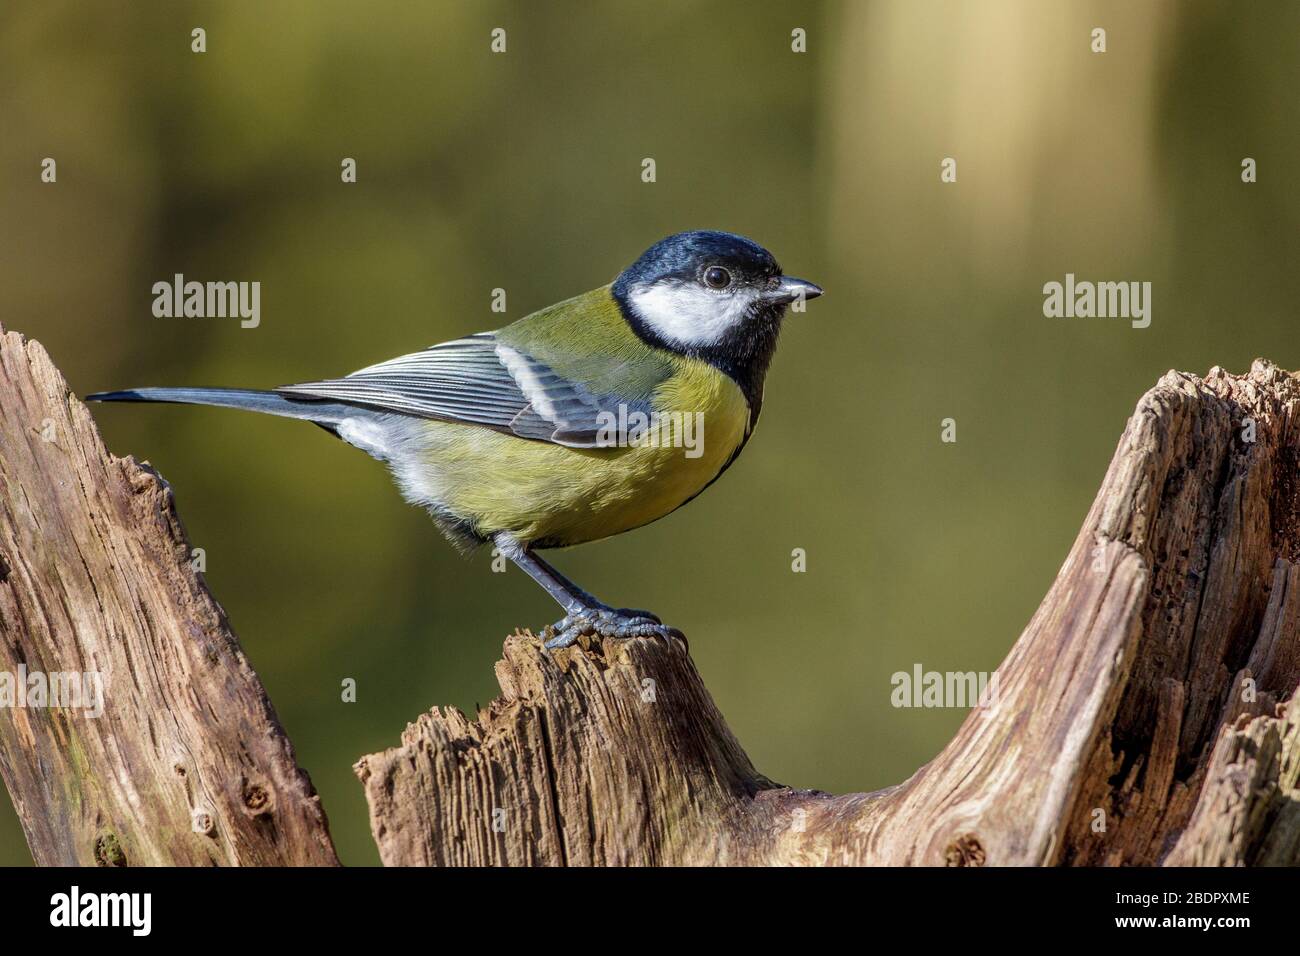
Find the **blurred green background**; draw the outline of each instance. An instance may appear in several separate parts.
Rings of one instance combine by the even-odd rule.
[[[335,374],[506,321],[609,280],[655,239],[685,228],[723,228],[751,236],[829,293],[789,322],[769,380],[762,425],[737,467],[691,506],[639,532],[555,556],[556,564],[609,602],[651,607],[690,634],[693,656],[722,711],[762,772],[785,783],[840,792],[900,782],[946,743],[964,712],[892,708],[890,675],[899,670],[993,670],[1046,591],[1080,524],[1135,401],[1167,368],[1244,370],[1256,355],[1298,368],[1300,106],[1300,5],[1215,2],[436,2],[8,3],[0,13],[0,322],[44,342],[76,392],[154,384],[268,386]],[[422,514],[402,502],[380,465],[311,426],[216,409],[95,407],[110,449],[152,461],[171,482],[193,542],[207,551],[208,575],[323,799],[344,862],[377,863],[353,761],[396,742],[404,724],[435,703],[471,709],[496,695],[492,667],[507,632],[552,621],[557,609],[521,573],[491,574],[488,554],[461,560]],[[1152,326],[1138,331],[1122,320],[1044,318],[1042,286],[1070,272],[1082,279],[1152,281]],[[263,321],[153,318],[151,284],[180,272],[192,280],[260,280]],[[0,809],[0,864],[31,862],[8,804]],[[492,288],[508,289],[509,315],[489,312]],[[57,185],[38,181],[45,156],[58,160]],[[957,158],[958,182],[940,183],[940,160]],[[1242,157],[1258,160],[1259,183],[1241,182]],[[507,29],[507,53],[489,51],[491,28]],[[342,158],[358,160],[358,183],[340,182]],[[207,29],[207,53],[189,51],[193,27]],[[807,573],[791,573],[791,549],[807,549]],[[340,702],[343,678],[358,680],[358,702]],[[958,442],[940,443],[943,418],[956,418]],[[1096,26],[1107,29],[1107,53],[1089,50]],[[807,30],[807,53],[791,52],[793,28]],[[656,159],[657,183],[640,181],[644,157]]]

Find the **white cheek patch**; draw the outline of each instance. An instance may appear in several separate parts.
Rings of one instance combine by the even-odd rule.
[[[665,340],[683,346],[705,346],[715,344],[744,320],[757,294],[752,288],[726,292],[713,292],[693,283],[660,283],[631,288],[628,299],[637,316]]]

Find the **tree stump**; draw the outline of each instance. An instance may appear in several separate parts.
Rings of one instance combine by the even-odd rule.
[[[527,632],[509,638],[496,672],[503,693],[474,718],[436,707],[407,728],[398,747],[357,762],[381,856],[388,865],[857,864],[990,865],[1297,864],[1300,857],[1300,524],[1299,378],[1258,360],[1247,375],[1168,373],[1139,403],[1079,535],[1047,596],[997,672],[990,700],[973,710],[948,746],[907,781],[882,791],[837,796],[782,786],[758,773],[726,725],[681,643],[652,640],[590,641],[549,653]],[[0,672],[98,672],[105,678],[105,707],[98,719],[70,707],[0,707],[0,766],[38,863],[127,864],[335,864],[322,808],[223,614],[197,574],[167,486],[150,468],[106,453],[92,423],[38,345],[11,333],[0,339]]]
[[[503,694],[471,721],[458,711],[435,709],[408,727],[398,747],[356,764],[370,805],[372,830],[386,864],[818,864],[822,865],[1293,864],[1300,862],[1300,730],[1294,695],[1300,676],[1300,509],[1300,422],[1295,421],[1300,379],[1257,361],[1247,376],[1168,374],[1138,403],[1090,512],[1050,592],[998,671],[990,705],[973,710],[947,748],[904,783],[879,792],[837,796],[779,786],[756,772],[727,728],[682,647],[646,641],[590,643],[549,655],[529,634],[508,639],[497,673]]]
[[[85,406],[74,399],[41,346],[0,328],[0,675],[101,674],[103,713],[95,717],[84,707],[0,706],[0,768],[38,865],[337,864],[321,805],[222,611],[191,564],[190,547],[167,485],[151,468],[107,453]]]

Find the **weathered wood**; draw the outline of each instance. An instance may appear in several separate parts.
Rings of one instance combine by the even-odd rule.
[[[508,864],[559,865],[750,862],[766,851],[766,840],[750,825],[727,822],[742,807],[750,824],[769,795],[777,798],[770,815],[776,826],[787,795],[757,773],[722,720],[682,644],[639,640],[585,644],[581,650],[550,654],[529,634],[509,638],[496,671],[503,693],[472,723],[455,709],[431,711],[405,730],[401,748],[363,758],[356,767],[371,805],[374,834],[385,864]]]
[[[355,767],[369,799],[373,832],[386,864],[921,864],[934,865],[1240,863],[1300,863],[1300,737],[1294,693],[1300,680],[1300,474],[1300,380],[1258,361],[1246,376],[1168,374],[1139,402],[1081,531],[1048,595],[998,671],[994,699],[971,713],[947,748],[903,784],[880,792],[839,796],[779,787],[756,772],[723,721],[681,645],[652,641],[588,642],[551,655],[529,634],[510,638],[496,670],[503,694],[471,721],[457,710],[432,710],[406,729],[400,747],[363,758]]]
[[[388,864],[1297,864],[1300,858],[1300,571],[1300,379],[1259,361],[1245,376],[1169,374],[1139,402],[1087,518],[1052,588],[997,672],[993,698],[970,714],[950,744],[906,782],[882,791],[838,796],[780,786],[758,773],[728,729],[680,642],[595,640],[550,654],[528,633],[509,638],[496,672],[503,694],[472,720],[455,710],[433,710],[406,729],[400,746],[357,763],[382,858]],[[146,466],[111,456],[39,345],[0,331],[0,703],[5,673],[94,672],[104,678],[105,712],[97,718],[76,707],[0,707],[0,765],[38,863],[121,863],[336,863],[320,805],[219,607],[190,565],[190,550],[165,483]]]
[[[337,864],[320,803],[221,609],[190,565],[190,548],[165,482],[147,466],[107,454],[85,407],[73,398],[41,346],[0,328],[0,678],[21,672],[100,674],[104,712],[95,718],[86,707],[0,706],[0,767],[37,863],[72,865]]]

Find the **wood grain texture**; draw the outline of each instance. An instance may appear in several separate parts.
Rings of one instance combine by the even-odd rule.
[[[1246,376],[1167,374],[1138,404],[1081,530],[1047,596],[998,670],[992,700],[971,712],[951,742],[907,781],[881,791],[836,796],[778,785],[757,771],[727,727],[681,642],[589,640],[551,654],[526,632],[509,638],[496,671],[502,694],[475,717],[436,708],[408,727],[397,747],[357,762],[381,856],[390,865],[920,864],[925,865],[1300,864],[1300,535],[1300,378],[1258,361]],[[38,863],[104,864],[336,864],[320,803],[219,607],[190,565],[190,550],[166,485],[149,467],[111,455],[39,345],[0,330],[0,675],[27,672],[102,674],[106,709],[97,718],[76,707],[0,707],[0,765]],[[861,731],[846,727],[843,746],[868,746]]]
[[[471,720],[458,711],[435,709],[408,727],[398,748],[363,758],[355,767],[370,805],[372,830],[386,864],[772,864],[1073,865],[1300,863],[1300,743],[1294,697],[1300,677],[1300,480],[1299,381],[1262,360],[1246,375],[1169,373],[1138,404],[1075,543],[1048,594],[997,672],[996,696],[970,714],[950,744],[906,782],[883,791],[838,796],[778,786],[755,770],[728,729],[681,645],[648,640],[591,642],[550,654],[528,633],[510,638],[496,671],[503,694]],[[845,746],[862,746],[860,734],[845,734]]]
[[[190,565],[190,547],[165,482],[148,466],[107,453],[85,407],[75,399],[40,345],[0,329],[0,673],[98,673],[102,678],[104,713],[94,718],[85,707],[0,707],[0,771],[12,796],[36,863],[71,865],[337,864],[321,805],[221,609]]]

